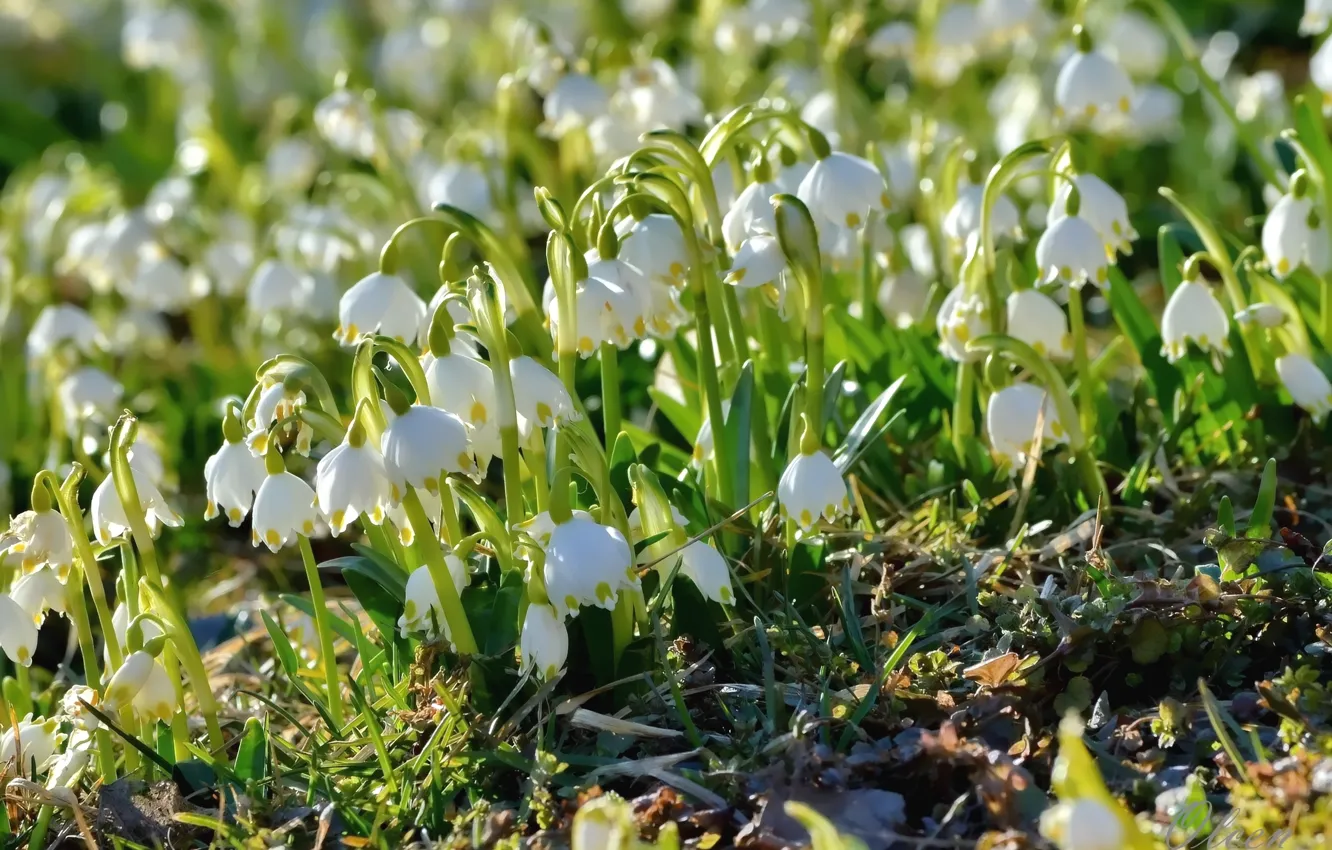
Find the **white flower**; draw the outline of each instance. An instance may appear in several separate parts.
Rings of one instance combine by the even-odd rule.
[[[254,271],[246,291],[247,310],[253,315],[262,317],[275,312],[291,312],[298,308],[304,287],[303,274],[290,264],[280,260],[270,259],[262,262]]]
[[[40,626],[45,619],[48,611],[53,610],[62,615],[66,612],[66,595],[64,586],[52,570],[44,568],[19,577],[11,589],[10,596],[32,619],[35,625]]]
[[[679,573],[692,581],[705,598],[724,604],[731,604],[734,600],[730,574],[725,557],[714,547],[700,540],[688,544],[680,554],[680,562]],[[669,560],[658,565],[658,569],[665,577],[673,567],[674,561]]]
[[[332,336],[344,345],[353,345],[363,336],[378,333],[395,338],[410,345],[415,343],[420,326],[426,314],[426,304],[400,276],[376,271],[363,278],[344,293],[338,303],[339,325]]]
[[[1036,263],[1041,282],[1060,281],[1076,288],[1086,281],[1103,287],[1108,281],[1108,266],[1105,245],[1097,231],[1086,219],[1075,214],[1057,220],[1046,229],[1036,245]]]
[[[754,182],[745,187],[723,218],[722,230],[728,249],[734,253],[747,238],[761,234],[770,236],[776,234],[775,211],[770,200],[772,196],[782,191],[774,182]]]
[[[1121,850],[1126,845],[1123,826],[1115,812],[1099,801],[1089,798],[1082,798],[1069,802],[1060,803],[1043,813],[1040,820],[1040,831],[1042,835],[1053,840],[1061,850]]]
[[[395,502],[405,494],[407,485],[435,494],[447,475],[454,473],[476,475],[475,459],[469,448],[467,428],[461,417],[435,407],[415,404],[392,421],[382,435],[381,446],[385,467],[391,487],[391,499]]]
[[[317,175],[320,163],[319,153],[315,146],[303,138],[285,136],[278,139],[268,151],[264,159],[265,176],[269,185],[284,193],[294,193],[306,191]]]
[[[1162,320],[1163,353],[1171,363],[1175,362],[1186,354],[1189,340],[1201,348],[1214,354],[1229,355],[1229,337],[1229,316],[1205,283],[1185,280],[1174,291],[1165,309]]]
[[[59,732],[59,722],[57,718],[35,719],[29,713],[13,728],[6,731],[0,741],[0,762],[12,762],[21,757],[23,764],[18,768],[18,773],[27,774],[34,763],[38,772],[43,772],[53,759],[63,737]]]
[[[1332,0],[1305,0],[1305,9],[1299,23],[1299,34],[1305,36],[1319,35],[1327,30],[1332,13]]]
[[[77,729],[88,731],[96,730],[100,725],[100,721],[82,704],[86,702],[95,706],[100,702],[97,692],[87,685],[76,685],[71,686],[62,696],[60,702],[60,715],[69,719]]]
[[[1143,78],[1156,78],[1164,68],[1169,55],[1169,43],[1166,35],[1152,19],[1134,9],[1124,9],[1118,13],[1108,26],[1104,34],[1106,53],[1112,58],[1129,74]]]
[[[26,340],[26,352],[29,360],[41,358],[68,342],[84,355],[90,355],[106,343],[94,320],[82,308],[69,304],[56,304],[44,307],[35,320]]]
[[[563,620],[550,605],[534,603],[529,605],[524,617],[519,644],[522,660],[522,671],[534,670],[538,676],[547,681],[553,680],[564,670],[568,652],[568,632]]]
[[[1014,471],[1022,468],[1036,445],[1037,419],[1043,417],[1041,436],[1043,446],[1068,442],[1068,435],[1060,420],[1052,398],[1044,388],[1028,383],[1016,383],[993,393],[989,399],[986,416],[986,430],[994,453]]]
[[[526,533],[538,545],[544,549],[549,543],[550,537],[556,526],[548,511],[541,511],[515,527]],[[592,515],[586,511],[574,509],[571,513],[572,517],[592,521]],[[630,529],[632,534],[632,520]]]
[[[930,287],[925,279],[912,268],[905,268],[898,271],[889,271],[880,284],[876,298],[877,305],[894,326],[907,329],[920,320],[928,304]]]
[[[979,232],[981,227],[984,190],[983,185],[971,184],[959,188],[956,200],[945,216],[942,227],[946,235],[957,243],[965,243],[972,235]],[[1005,195],[1001,194],[995,198],[991,212],[990,225],[994,237],[1009,236],[1018,237],[1021,233],[1021,219],[1017,207]]]
[[[19,566],[24,574],[31,573],[43,567],[50,567],[63,581],[67,578],[73,562],[73,540],[64,519],[57,511],[48,509],[41,511],[26,511],[11,520],[5,541],[9,541],[9,545],[0,549],[0,554],[20,555]]]
[[[112,626],[119,642],[123,646],[128,645],[128,628],[130,621],[128,606],[122,601],[117,606],[112,616]],[[139,627],[143,641],[148,641],[164,633],[159,625],[151,619],[140,620]]]
[[[194,296],[202,296],[211,292],[226,298],[237,296],[244,290],[247,276],[254,264],[254,246],[247,241],[235,240],[221,240],[211,244],[205,248],[201,257],[202,289],[194,292]]]
[[[1316,422],[1321,422],[1332,409],[1332,385],[1324,373],[1306,355],[1296,352],[1291,352],[1277,359],[1276,366],[1278,376],[1296,404],[1308,411]]]
[[[410,546],[414,541],[416,532],[407,516],[405,508],[401,503],[390,508],[389,513],[390,520],[398,529],[398,539],[405,546]],[[430,522],[432,531],[437,531],[442,524],[442,497],[420,489],[417,494],[421,502],[423,510]],[[459,500],[455,491],[453,500],[455,513],[458,508]]]
[[[373,447],[366,444],[364,433],[354,425],[348,432],[343,442],[326,454],[317,464],[315,488],[319,508],[328,519],[331,532],[336,536],[361,515],[365,515],[371,523],[378,525],[382,522],[393,499],[391,495],[392,488],[383,457]]]
[[[1116,251],[1127,254],[1131,253],[1131,242],[1139,236],[1129,221],[1127,205],[1122,196],[1096,175],[1085,173],[1074,176],[1073,181],[1078,189],[1080,203],[1077,215],[1091,224],[1103,241],[1108,258],[1113,259]],[[1068,216],[1066,208],[1072,189],[1068,181],[1060,179],[1057,184],[1054,200],[1047,213],[1047,224],[1051,225]]]
[[[99,369],[89,366],[85,366],[67,375],[57,387],[57,396],[60,401],[67,432],[72,435],[77,434],[84,420],[90,418],[111,413],[120,405],[124,390],[121,384]]]
[[[292,418],[306,403],[305,392],[297,390],[292,393],[283,381],[274,381],[262,390],[256,403],[252,417],[246,424],[248,431],[245,441],[250,451],[259,457],[267,453],[269,441],[269,429],[274,423]],[[298,454],[308,455],[313,436],[313,428],[301,419],[296,425],[297,440],[295,447]]]
[[[620,74],[620,92],[634,121],[640,126],[647,129],[663,127],[682,131],[688,123],[697,121],[702,115],[702,105],[697,95],[681,84],[671,66],[658,58],[647,64],[625,69]]]
[[[492,220],[496,213],[489,182],[484,171],[473,163],[461,161],[450,161],[438,167],[425,185],[425,194],[423,206],[429,207],[444,204],[460,209],[483,221]]]
[[[7,594],[0,594],[0,646],[11,661],[24,666],[30,666],[37,642],[38,632],[31,618],[23,608]]]
[[[547,545],[544,575],[547,591],[554,609],[561,618],[576,614],[581,604],[611,609],[615,607],[620,589],[632,590],[638,587],[631,546],[618,530],[581,517],[574,517],[554,528]]]
[[[578,416],[569,393],[556,375],[531,357],[526,355],[513,358],[509,363],[517,411],[520,416],[543,427],[548,427],[560,422],[573,420]]]
[[[315,493],[303,479],[284,470],[279,472],[269,472],[257,492],[252,515],[252,543],[256,548],[262,543],[274,552],[295,541],[298,535],[309,537],[315,533],[318,516]]]
[[[629,218],[622,220],[616,231],[621,240],[619,257],[624,261],[636,267],[652,280],[664,282],[678,287],[684,285],[688,262],[683,231],[674,217],[663,213],[652,213],[640,219]]]
[[[879,59],[905,59],[915,54],[917,34],[915,27],[907,21],[893,21],[879,27],[871,36],[866,46],[866,50],[869,55]]]
[[[251,508],[255,493],[263,483],[266,475],[263,461],[252,453],[243,441],[233,442],[228,441],[206,462],[204,470],[207,502],[204,518],[211,521],[224,511],[231,527],[238,527]]]
[[[591,122],[609,111],[610,96],[596,80],[584,74],[573,73],[564,75],[546,97],[542,105],[545,122],[544,128],[551,137],[559,139],[575,129],[586,129]]]
[[[1274,329],[1284,324],[1286,320],[1286,315],[1280,308],[1273,304],[1262,302],[1257,302],[1237,312],[1234,317],[1236,321],[1245,326],[1253,326],[1268,329]]]
[[[787,259],[776,236],[764,234],[756,234],[745,240],[740,246],[732,260],[731,268],[724,278],[724,282],[745,289],[763,288],[774,301],[771,289],[778,288],[778,281],[787,266]]]
[[[1332,270],[1332,251],[1325,222],[1321,221],[1312,195],[1297,197],[1293,194],[1286,194],[1272,207],[1263,226],[1261,240],[1264,254],[1275,275],[1282,279],[1302,265],[1320,276]]]
[[[159,249],[150,249],[142,258],[136,272],[123,280],[120,288],[122,293],[132,304],[170,313],[178,312],[195,300],[192,288],[186,269],[178,260]]]
[[[798,453],[790,462],[780,478],[778,491],[782,519],[793,519],[804,533],[810,532],[821,517],[828,522],[835,522],[839,517],[850,514],[850,502],[842,475],[826,452],[819,450],[811,454]]]
[[[51,765],[46,786],[48,790],[66,789],[91,762],[93,738],[89,731],[76,729],[67,741],[64,752],[54,759]]]
[[[980,295],[965,296],[965,285],[959,284],[951,290],[941,306],[936,319],[936,327],[940,342],[940,349],[949,359],[960,363],[973,362],[980,359],[984,354],[967,350],[968,342],[992,332],[993,328],[985,301]]]
[[[112,475],[108,474],[94,492],[91,503],[90,514],[96,538],[101,544],[106,545],[130,531],[129,524],[123,504],[115,487]],[[158,489],[147,476],[130,464],[130,471],[140,503],[140,508],[145,516],[149,530],[155,537],[163,525],[179,528],[183,523],[182,518],[171,509]]]
[[[409,575],[405,593],[404,612],[398,620],[399,633],[405,638],[410,634],[425,636],[430,639],[442,637],[447,640],[451,639],[449,626],[444,614],[434,582],[428,566],[420,566]],[[459,594],[468,584],[470,577],[463,562],[454,555],[444,555],[450,578]]]
[[[1069,360],[1072,355],[1072,344],[1067,318],[1062,308],[1052,299],[1039,291],[1030,289],[1012,292],[1007,299],[1007,329],[1009,335],[1029,345],[1039,354],[1054,360]]]
[[[473,429],[484,429],[495,425],[494,416],[497,409],[496,391],[493,372],[487,363],[471,357],[452,346],[449,354],[434,359],[425,371],[432,405],[457,416]]]
[[[151,654],[143,650],[139,650],[130,654],[112,676],[105,688],[103,703],[107,708],[117,711],[126,706],[130,705],[147,681],[153,670],[156,661]]]
[[[863,226],[870,211],[887,209],[891,204],[882,176],[874,165],[861,157],[839,152],[834,152],[816,162],[802,180],[797,191],[797,197],[806,204],[813,216],[824,218],[838,225],[855,229]]]
[[[1182,96],[1172,88],[1158,84],[1150,84],[1139,87],[1129,117],[1129,130],[1142,141],[1171,140],[1178,136],[1181,128],[1180,115],[1182,108]]]
[[[1076,50],[1061,68],[1055,86],[1055,117],[1072,121],[1091,120],[1102,112],[1118,112],[1127,115],[1131,108],[1134,94],[1132,83],[1122,67],[1103,52]]]
[[[131,706],[140,723],[151,723],[158,720],[168,724],[176,711],[176,688],[161,661],[153,660],[153,670],[148,675],[148,680],[134,697],[134,701]]]
[[[374,126],[374,119],[370,105],[363,95],[340,88],[328,95],[316,105],[313,116],[315,127],[323,138],[335,149],[344,154],[367,160],[373,157],[377,148]]]

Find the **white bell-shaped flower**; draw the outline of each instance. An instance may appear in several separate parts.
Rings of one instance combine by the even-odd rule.
[[[583,359],[592,356],[605,343],[622,348],[647,331],[643,305],[636,292],[608,279],[590,276],[578,282],[575,289],[576,325],[577,332],[576,347]],[[558,298],[550,302],[549,315],[552,334],[556,336],[561,322]]]
[[[26,340],[26,352],[29,360],[42,358],[62,345],[69,344],[85,355],[90,355],[106,344],[101,331],[88,313],[78,306],[67,304],[56,304],[44,307],[36,318]]]
[[[922,318],[928,304],[930,287],[926,280],[910,267],[895,271],[890,270],[881,281],[876,297],[876,303],[885,316],[896,328],[909,328]]]
[[[887,209],[891,204],[882,176],[874,165],[864,158],[840,152],[833,152],[815,162],[800,184],[796,194],[816,218],[824,218],[840,226],[857,229],[865,223],[871,211]]]
[[[251,540],[254,546],[266,545],[273,553],[296,541],[297,535],[309,537],[315,534],[318,512],[315,492],[304,480],[282,468],[280,462],[268,468],[268,473],[257,492],[253,508]],[[270,453],[269,458],[276,458],[276,453]]]
[[[396,502],[405,494],[407,485],[436,494],[447,475],[455,473],[475,475],[477,471],[474,456],[469,448],[467,427],[458,416],[435,407],[415,404],[394,419],[382,434],[381,449],[390,486],[391,501]]]
[[[554,528],[547,543],[544,577],[551,604],[561,618],[575,615],[582,604],[610,609],[614,608],[621,590],[633,590],[639,586],[630,544],[618,530],[581,517],[573,517]]]
[[[497,399],[493,372],[488,364],[462,353],[453,346],[448,354],[434,359],[425,370],[432,405],[455,415],[473,429],[483,429],[494,426],[497,409]]]
[[[1040,833],[1055,843],[1062,850],[1122,850],[1126,845],[1123,825],[1115,812],[1098,800],[1088,797],[1084,797],[1072,801],[1060,803],[1045,812],[1040,819]]]
[[[111,474],[107,476],[94,491],[91,503],[90,514],[96,538],[101,544],[106,545],[129,532],[129,522]],[[184,521],[168,504],[158,489],[146,475],[130,464],[130,469],[140,503],[140,509],[144,513],[150,533],[156,536],[162,526],[180,527]]]
[[[428,207],[443,204],[459,208],[483,221],[491,221],[495,216],[495,206],[488,179],[484,170],[473,163],[462,161],[449,161],[436,170],[425,185],[424,206]]]
[[[961,363],[974,362],[983,357],[983,353],[967,351],[967,344],[972,340],[993,332],[993,324],[984,298],[978,294],[969,296],[965,292],[965,286],[960,284],[951,290],[941,306],[936,318],[936,328],[940,341],[940,350],[951,360]]]
[[[756,182],[748,185],[740,193],[735,202],[723,217],[722,232],[729,251],[734,253],[746,239],[759,234],[770,235],[777,234],[775,212],[770,200],[772,196],[783,191],[773,182]]]
[[[418,331],[426,313],[426,304],[400,276],[376,271],[363,278],[344,293],[339,302],[339,325],[332,336],[344,345],[353,345],[364,336],[378,333],[395,338],[409,345],[415,344]]]
[[[389,517],[394,526],[398,529],[398,539],[405,546],[411,546],[415,539],[416,530],[412,525],[402,504],[398,504],[390,508]],[[442,524],[442,497],[423,490],[418,490],[417,494],[422,504],[423,509],[431,523],[431,531],[435,531],[438,538],[438,531]],[[458,508],[459,500],[455,492],[454,497],[454,508],[456,513]]]
[[[316,469],[315,490],[320,510],[328,520],[330,530],[335,537],[362,514],[377,526],[382,523],[392,502],[392,487],[383,457],[373,446],[366,443],[366,435],[358,423],[353,423],[342,443],[320,459]]]
[[[238,527],[251,508],[256,492],[262,484],[266,475],[263,461],[252,453],[243,441],[231,442],[227,441],[206,463],[204,469],[207,503],[204,519],[212,520],[224,512],[231,527]]]
[[[128,606],[123,601],[117,604],[112,616],[112,627],[122,647],[128,645],[128,628],[130,620]],[[162,634],[162,630],[158,624],[152,620],[146,619],[140,621],[139,627],[143,641],[149,641]]]
[[[72,436],[80,432],[83,420],[98,416],[105,416],[113,412],[120,406],[124,391],[123,386],[103,371],[91,366],[85,366],[66,375],[57,388],[57,394],[65,420],[66,431]]]
[[[1265,258],[1278,278],[1283,279],[1302,265],[1320,276],[1332,271],[1332,250],[1326,225],[1321,219],[1313,197],[1308,194],[1297,196],[1293,193],[1282,196],[1270,210],[1262,228],[1261,241]]]
[[[374,116],[369,103],[363,95],[343,89],[339,89],[329,94],[315,106],[313,118],[316,129],[325,140],[340,153],[366,160],[373,158],[377,148],[375,133]]]
[[[1050,297],[1036,290],[1029,289],[1012,292],[1007,299],[1007,329],[1010,336],[1028,344],[1039,354],[1056,361],[1069,360],[1072,356],[1072,343],[1067,317],[1061,307]]]
[[[802,532],[809,533],[821,519],[830,523],[850,513],[850,503],[845,482],[841,473],[826,452],[820,449],[809,453],[799,452],[789,463],[779,480],[778,489],[781,517],[785,519],[794,520]]]
[[[1108,264],[1105,245],[1101,237],[1088,220],[1078,215],[1070,215],[1059,219],[1049,226],[1038,241],[1036,248],[1036,263],[1041,282],[1059,281],[1076,288],[1087,281],[1103,287],[1108,283]]]
[[[1234,318],[1240,325],[1270,329],[1274,329],[1283,325],[1287,318],[1285,313],[1275,305],[1263,302],[1257,302],[1235,313]]]
[[[250,314],[256,317],[282,312],[296,312],[301,302],[302,292],[306,285],[303,273],[289,263],[274,259],[268,259],[259,264],[252,275],[246,290],[246,305]]]
[[[60,700],[60,715],[70,720],[78,730],[93,731],[100,727],[100,721],[87,708],[83,703],[88,703],[96,707],[101,700],[96,691],[87,685],[75,684],[65,691]]]
[[[1205,283],[1185,279],[1174,291],[1165,309],[1162,320],[1163,353],[1171,363],[1176,362],[1187,353],[1188,344],[1191,340],[1200,348],[1215,355],[1229,355],[1229,318],[1225,310]]]
[[[130,702],[130,711],[140,723],[170,722],[177,708],[175,688],[163,664],[154,658],[149,672],[143,684]]]
[[[661,59],[654,59],[645,65],[623,69],[619,88],[630,114],[639,126],[650,129],[663,127],[682,131],[687,124],[698,121],[702,116],[702,104],[698,96],[681,82],[672,67]]]
[[[47,790],[55,792],[68,791],[91,763],[92,759],[94,736],[88,731],[76,728],[66,742],[64,751],[52,759],[46,785]]]
[[[910,58],[916,51],[917,32],[915,27],[907,21],[892,21],[881,26],[872,34],[866,46],[867,53],[874,58],[886,60],[900,60]]]
[[[268,184],[283,194],[305,193],[318,174],[321,160],[320,153],[316,146],[306,139],[295,136],[284,136],[273,143],[264,157],[264,172]]]
[[[121,282],[120,291],[132,304],[168,313],[178,312],[193,302],[194,296],[187,270],[181,262],[160,249],[150,249],[142,258],[135,273]]]
[[[705,598],[719,603],[728,605],[734,602],[734,597],[729,570],[724,556],[714,546],[700,540],[688,544],[680,554],[679,574],[691,580]],[[659,571],[666,575],[674,561],[669,560],[658,566]]]
[[[654,212],[638,220],[630,217],[621,221],[617,228],[617,234],[620,238],[620,258],[643,272],[650,280],[664,282],[676,287],[683,287],[688,266],[688,259],[684,234],[674,216]]]
[[[1044,419],[1040,433],[1042,445],[1047,448],[1055,444],[1068,442],[1068,434],[1059,418],[1057,409],[1050,394],[1043,388],[1029,383],[1015,383],[992,394],[987,405],[986,420],[987,435],[995,455],[1015,473],[1026,464],[1036,445],[1038,419]]]
[[[1055,118],[1073,121],[1085,121],[1093,119],[1102,113],[1118,113],[1126,115],[1130,112],[1134,96],[1133,85],[1128,75],[1116,61],[1101,51],[1078,49],[1066,60],[1057,77],[1055,87]]]
[[[551,681],[564,670],[568,653],[568,632],[563,620],[550,605],[534,603],[529,605],[524,617],[519,644],[522,660],[521,671],[533,670],[544,681]]]
[[[1319,35],[1326,31],[1332,18],[1332,0],[1305,0],[1305,8],[1299,23],[1299,34],[1303,36],[1310,36]]]
[[[293,417],[305,406],[307,400],[304,391],[291,389],[280,381],[275,381],[264,387],[257,399],[251,419],[246,424],[248,431],[245,441],[250,451],[258,457],[265,455],[269,447],[269,429],[274,423]],[[297,438],[295,446],[297,453],[304,455],[309,453],[313,435],[313,428],[302,420],[296,426]]]
[[[58,718],[35,718],[29,713],[13,728],[8,729],[0,739],[0,763],[12,764],[21,757],[23,763],[15,772],[27,774],[34,763],[38,772],[44,772],[56,755],[63,736],[59,731],[60,727]]]
[[[539,546],[543,549],[549,544],[550,537],[556,527],[556,523],[552,520],[548,511],[541,511],[515,527],[526,533]],[[574,509],[571,514],[572,517],[593,521],[592,515],[586,511]]]
[[[574,130],[584,130],[597,118],[608,113],[610,106],[610,95],[596,80],[584,74],[572,73],[563,76],[546,97],[542,104],[545,121],[543,128],[548,135],[557,140]]]
[[[1105,29],[1103,36],[1106,54],[1129,74],[1138,78],[1149,79],[1157,77],[1164,68],[1169,56],[1169,41],[1166,34],[1156,22],[1146,15],[1133,9],[1126,8],[1118,12]]]
[[[983,185],[969,184],[959,188],[955,202],[946,214],[942,225],[945,234],[957,244],[965,244],[972,235],[981,231],[984,190]],[[997,239],[1004,237],[1017,237],[1021,235],[1021,217],[1016,206],[1007,196],[1000,194],[994,200],[990,220],[992,235]]]
[[[724,278],[724,282],[745,289],[762,289],[771,300],[776,300],[774,289],[779,287],[779,279],[787,267],[787,260],[777,237],[767,234],[756,234],[745,240],[733,258],[731,268]]]
[[[549,427],[558,423],[575,419],[578,415],[571,397],[559,378],[547,368],[529,356],[523,355],[512,359],[509,364],[517,411],[520,416],[543,427]]]
[[[421,565],[409,575],[405,591],[404,612],[398,621],[400,636],[417,635],[432,640],[440,638],[451,640],[450,631],[429,568]],[[463,561],[452,554],[444,556],[450,578],[459,593],[469,584],[470,576]]]
[[[72,566],[74,557],[73,541],[63,517],[57,511],[49,509],[38,511],[25,511],[12,519],[5,540],[11,541],[0,549],[0,554],[16,555],[22,573],[28,574],[44,567],[50,567],[62,581],[66,579]]]
[[[1310,413],[1315,422],[1321,422],[1332,409],[1332,385],[1325,374],[1305,354],[1291,351],[1276,360],[1276,368],[1279,379],[1296,404]]]
[[[156,661],[152,655],[143,649],[130,654],[113,674],[105,689],[102,702],[105,707],[114,711],[118,711],[130,705],[143,687],[152,673]]]
[[[7,594],[0,594],[0,646],[11,661],[24,666],[30,666],[36,647],[38,636],[38,631],[32,619],[22,607]]]
[[[1087,220],[1097,232],[1105,244],[1107,255],[1112,260],[1116,252],[1131,254],[1131,242],[1139,237],[1129,220],[1127,204],[1119,193],[1094,174],[1082,173],[1072,178],[1080,197],[1078,216]],[[1047,213],[1047,226],[1061,219],[1068,217],[1067,206],[1073,188],[1068,181],[1060,179],[1057,183],[1054,199]]]
[[[62,615],[66,612],[66,594],[65,587],[50,568],[45,568],[20,576],[14,583],[9,596],[30,616],[36,626],[40,626],[44,621],[49,611],[53,610]]]

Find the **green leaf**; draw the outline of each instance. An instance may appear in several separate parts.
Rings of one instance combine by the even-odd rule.
[[[616,438],[610,460],[610,471],[612,487],[625,505],[630,503],[632,494],[629,479],[629,467],[639,461],[633,445],[633,441],[629,434],[623,431]]]
[[[694,409],[678,401],[657,387],[649,387],[647,392],[660,411],[677,431],[692,443],[696,442],[704,415],[701,410]]]
[[[847,364],[845,360],[838,362],[828,374],[825,380],[823,390],[823,422],[828,423],[833,422],[836,411],[836,405],[842,394]]]
[[[324,698],[314,693],[305,683],[303,677],[305,671],[288,637],[280,626],[267,611],[260,611],[261,615],[273,645],[276,656],[288,680],[319,713],[334,735],[340,735],[341,731],[329,712]]]
[[[355,597],[387,642],[396,633],[397,621],[404,608],[404,600],[394,596],[379,583],[357,571],[344,571],[343,576]]]
[[[450,483],[455,492],[471,514],[477,525],[485,533],[496,550],[501,569],[508,571],[514,569],[511,537],[505,524],[489,501],[476,491],[469,482],[456,480]]]
[[[1133,286],[1115,266],[1109,269],[1110,284],[1105,293],[1116,321],[1133,346],[1147,373],[1160,409],[1168,419],[1173,415],[1175,393],[1179,386],[1179,373],[1166,359],[1162,353],[1163,341],[1152,317],[1140,300]]]
[[[1236,527],[1237,529],[1232,503],[1228,496],[1223,495],[1220,500],[1218,507],[1218,525],[1227,536],[1233,537],[1237,534]]]
[[[1130,645],[1133,659],[1136,664],[1145,665],[1154,663],[1164,656],[1169,644],[1169,636],[1165,628],[1156,619],[1146,618],[1139,622],[1130,636]]]
[[[1262,474],[1259,490],[1245,535],[1251,539],[1268,539],[1271,535],[1271,523],[1275,505],[1277,480],[1275,459],[1269,459]]]
[[[262,721],[255,717],[247,718],[237,750],[233,770],[238,779],[247,784],[260,782],[266,777],[268,752],[267,741],[267,734]]]
[[[752,423],[752,407],[754,384],[753,361],[746,361],[743,365],[725,417],[724,437],[728,446],[728,456],[732,462],[731,476],[735,495],[741,505],[748,502],[750,470],[750,446]]]
[[[406,582],[401,570],[389,570],[381,562],[375,550],[361,544],[354,544],[354,548],[364,554],[353,556],[346,556],[330,560],[319,564],[319,570],[338,571],[344,576],[355,573],[381,586],[391,595],[400,600],[405,599]]]
[[[313,618],[315,611],[313,604],[309,598],[295,594],[286,593],[278,595],[280,600]],[[341,637],[349,642],[353,642],[356,631],[349,621],[329,611],[329,622],[335,632]]]
[[[876,428],[879,419],[888,408],[908,376],[902,375],[880,394],[862,413],[850,429],[846,437],[834,453],[834,460],[839,469],[844,475],[848,471],[851,461],[858,456],[859,450]]]
[[[524,595],[523,585],[515,572],[511,583],[501,587],[487,586],[465,588],[462,594],[463,605],[469,621],[473,626],[483,655],[497,656],[511,650],[517,643],[519,632],[519,611]]]

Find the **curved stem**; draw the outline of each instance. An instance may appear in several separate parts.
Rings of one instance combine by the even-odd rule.
[[[1094,433],[1094,415],[1092,403],[1095,391],[1092,380],[1086,334],[1084,311],[1080,286],[1069,290],[1069,310],[1075,368],[1079,381],[1079,389],[1077,397],[1079,424],[1086,435]]]

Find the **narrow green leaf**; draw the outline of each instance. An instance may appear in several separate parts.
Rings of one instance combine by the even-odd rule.
[[[749,494],[753,392],[754,388],[753,361],[746,361],[742,367],[725,419],[725,436],[728,446],[728,456],[732,462],[731,476],[736,496],[742,503],[749,501]]]
[[[267,734],[262,721],[255,717],[247,718],[237,750],[233,769],[238,779],[247,784],[260,782],[266,777],[268,752],[267,741]]]
[[[1252,539],[1267,539],[1271,534],[1271,525],[1275,504],[1277,480],[1275,459],[1269,459],[1263,471],[1258,493],[1245,536]]]

